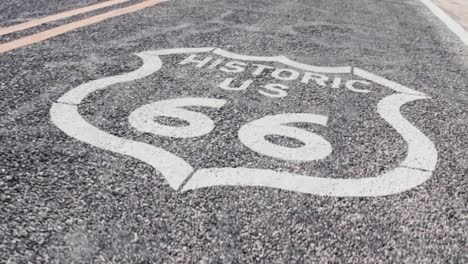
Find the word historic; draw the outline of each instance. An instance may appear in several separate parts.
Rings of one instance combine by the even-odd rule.
[[[225,61],[223,58],[218,59],[208,56],[202,57],[192,53],[178,64],[184,65],[191,64],[198,68],[217,69],[226,73],[240,73],[252,68],[251,72],[252,78],[245,80],[239,85],[234,85],[235,79],[231,77],[227,78],[218,85],[219,88],[231,91],[240,91],[248,89],[254,81],[254,78],[261,75],[270,73],[271,77],[279,81],[293,81],[297,80],[304,84],[308,84],[312,82],[321,87],[325,87],[329,86],[335,89],[341,88],[343,86],[350,91],[358,93],[368,93],[371,91],[357,86],[367,86],[371,84],[363,80],[348,80],[343,83],[342,79],[338,77],[331,78],[325,75],[308,71],[300,72],[296,70],[285,68],[277,68],[268,65],[232,60]],[[258,92],[263,95],[274,98],[279,98],[287,96],[287,91],[290,87],[281,83],[270,83],[263,86]]]

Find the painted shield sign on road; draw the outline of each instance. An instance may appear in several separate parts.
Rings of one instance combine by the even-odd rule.
[[[129,156],[145,162],[161,173],[173,189],[183,191],[214,186],[260,186],[325,196],[380,196],[394,194],[416,187],[430,178],[437,162],[437,152],[432,141],[399,112],[403,105],[417,100],[428,99],[427,95],[361,69],[349,67],[318,67],[297,62],[282,56],[269,57],[240,55],[217,48],[182,48],[142,52],[137,54],[143,61],[142,67],[134,71],[85,83],[67,92],[54,103],[50,111],[53,123],[71,137],[105,150]],[[97,113],[104,113],[107,124],[93,124]],[[80,108],[86,102],[90,102],[92,114],[83,114]],[[115,111],[106,118],[105,113]],[[114,133],[106,132],[108,126]],[[107,107],[105,111],[97,108]]]

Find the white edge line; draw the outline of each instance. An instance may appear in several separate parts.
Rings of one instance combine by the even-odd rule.
[[[429,8],[432,13],[436,16],[455,34],[456,34],[465,45],[468,46],[468,34],[460,24],[459,24],[440,8],[431,1],[429,0],[419,0],[428,8]]]

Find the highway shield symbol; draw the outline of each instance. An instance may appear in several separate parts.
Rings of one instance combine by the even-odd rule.
[[[430,98],[424,94],[358,68],[348,67],[319,67],[293,61],[283,56],[270,57],[241,55],[215,48],[183,48],[141,52],[137,54],[143,61],[143,65],[133,72],[92,81],[76,87],[59,98],[50,111],[52,122],[69,136],[102,149],[136,158],[150,165],[162,174],[173,189],[183,191],[207,187],[228,185],[269,187],[318,195],[335,196],[380,196],[394,194],[414,188],[430,178],[437,162],[437,152],[432,141],[400,113],[400,107],[409,102]],[[129,111],[127,123],[133,134],[154,136],[158,140],[148,141],[113,135],[94,125],[79,113],[79,108],[85,99],[111,89],[134,89],[144,81],[151,80],[152,91],[158,95],[146,101]],[[383,130],[393,133],[402,158],[386,157],[386,167],[360,174],[346,168],[355,161],[362,165],[355,167],[362,171],[366,164],[379,163],[374,150],[370,151],[363,145],[352,146],[351,142],[374,135],[383,135]],[[375,145],[390,139],[368,139]],[[149,91],[148,84],[141,88]],[[191,85],[191,89],[179,88]],[[186,145],[198,145],[192,149]],[[218,139],[223,143],[214,143]]]

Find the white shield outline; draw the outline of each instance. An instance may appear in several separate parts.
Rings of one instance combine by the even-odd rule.
[[[412,101],[430,98],[424,94],[358,68],[346,67],[321,67],[303,64],[291,60],[284,56],[263,57],[242,55],[233,53],[217,48],[177,48],[143,52],[135,54],[143,60],[143,65],[137,70],[120,75],[108,77],[88,82],[70,90],[57,100],[50,109],[51,119],[54,124],[69,136],[102,149],[133,157],[142,161],[152,166],[162,174],[173,189],[183,191],[213,186],[230,185],[271,187],[286,190],[325,196],[351,197],[382,196],[399,193],[413,188],[427,181],[431,176],[436,166],[438,154],[432,141],[406,119],[402,115],[399,110],[402,105]],[[299,69],[320,73],[350,73],[379,84],[398,93],[384,97],[378,102],[377,111],[382,118],[400,134],[407,144],[407,154],[405,159],[393,169],[373,177],[351,179],[347,178],[328,178],[307,176],[291,173],[264,169],[242,168],[206,168],[195,171],[193,167],[184,160],[168,151],[149,144],[117,137],[99,129],[86,121],[78,112],[78,107],[84,98],[96,91],[114,84],[128,82],[148,76],[158,71],[163,65],[159,56],[182,53],[201,53],[210,52],[227,58],[250,61],[277,62]]]

